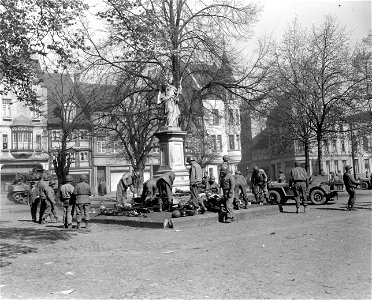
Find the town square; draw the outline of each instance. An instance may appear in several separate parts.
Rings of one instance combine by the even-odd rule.
[[[372,52],[371,1],[249,0],[239,1],[155,0],[1,0],[0,5],[0,142],[0,298],[5,299],[370,299],[372,288],[372,217],[372,106],[371,83]]]

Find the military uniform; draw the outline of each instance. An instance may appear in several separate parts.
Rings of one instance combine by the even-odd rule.
[[[219,188],[218,184],[214,181],[208,181],[206,187],[206,192],[214,193],[218,193],[219,192]]]
[[[261,195],[262,192],[267,203],[268,205],[268,192],[267,183],[268,179],[266,174],[264,170],[259,168],[257,172],[253,171],[252,173],[251,180],[252,190],[255,197],[256,202],[262,204],[263,202]]]
[[[202,182],[202,169],[200,165],[194,160],[192,161],[191,162],[191,167],[189,171],[190,188],[191,194],[191,200],[194,204],[196,206],[200,206],[203,210],[207,210],[206,209],[203,202],[199,197],[200,189]]]
[[[141,201],[144,203],[145,202],[149,199],[153,199],[156,195],[157,185],[156,187],[157,180],[152,178],[153,179],[149,179],[143,183],[143,188],[141,197]]]
[[[133,173],[131,172],[129,172],[124,174],[117,185],[116,198],[116,204],[120,204],[123,205],[128,202],[127,199],[127,192],[128,186],[132,192],[133,193],[134,193],[133,184],[134,184],[133,179]]]
[[[157,179],[156,184],[160,197],[159,204],[161,212],[163,209],[163,205],[167,205],[169,207],[172,203],[173,195],[172,190],[173,184],[175,177],[175,173],[171,171],[165,173]]]
[[[70,182],[66,182],[68,183],[62,185],[60,188],[60,198],[64,208],[63,219],[64,227],[69,229],[72,225],[72,219],[74,214],[75,206],[75,202],[74,187]]]
[[[301,197],[303,200],[304,212],[307,205],[308,188],[309,184],[309,178],[305,169],[299,166],[295,165],[295,167],[291,170],[290,175],[289,182],[289,186],[293,189],[296,202],[296,212],[298,213],[299,208],[301,203]]]
[[[47,198],[43,201],[46,203],[46,207],[45,211],[44,211],[41,219],[41,223],[45,223],[48,217],[49,217],[50,220],[52,215],[58,223],[60,220],[58,216],[58,212],[56,204],[55,196],[55,192],[50,181],[48,186],[43,191],[43,192],[46,197]]]
[[[246,191],[247,187],[247,183],[246,180],[243,175],[239,174],[235,174],[237,175],[234,175],[235,183],[235,198],[234,202],[236,203],[236,206],[238,206],[240,201],[239,198],[240,193],[242,193],[244,202],[246,206],[249,205],[248,197]]]
[[[39,189],[38,182],[35,182],[34,186],[29,190],[29,204],[31,212],[32,221],[35,222],[37,222],[37,210],[40,203],[40,194]]]
[[[90,185],[81,179],[80,178],[80,182],[76,185],[75,189],[76,201],[76,217],[78,226],[78,230],[80,228],[80,224],[82,220],[82,215],[84,215],[85,220],[86,224],[86,228],[88,228],[88,223],[90,219],[89,212],[91,199],[90,198],[91,194],[92,196],[92,191]]]
[[[356,198],[355,188],[358,186],[359,182],[355,180],[353,176],[352,176],[347,169],[343,176],[343,180],[344,182],[345,188],[349,195],[348,204],[347,203],[348,209],[353,209],[355,204]]]
[[[223,192],[223,205],[226,210],[226,222],[231,222],[234,218],[233,204],[234,198],[235,183],[235,179],[233,175],[229,173],[225,174],[225,175],[221,173],[221,183],[220,185]]]

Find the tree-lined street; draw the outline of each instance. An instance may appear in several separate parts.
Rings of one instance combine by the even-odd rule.
[[[311,206],[306,214],[294,214],[295,208],[293,204],[286,205],[282,214],[270,207],[260,216],[230,224],[217,223],[209,226],[188,228],[177,231],[173,230],[143,229],[122,226],[93,224],[91,233],[61,230],[61,224],[51,223],[45,226],[31,223],[27,207],[2,200],[1,211],[1,298],[71,299],[94,298],[104,299],[113,298],[201,298],[205,299],[226,298],[261,298],[371,299],[371,191],[358,191],[356,211],[346,211],[347,197],[341,194],[338,201],[321,206]],[[70,294],[63,296],[62,291]]]

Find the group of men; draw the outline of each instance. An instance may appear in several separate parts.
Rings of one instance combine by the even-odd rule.
[[[63,206],[63,216],[61,219],[56,203],[55,182],[49,174],[45,173],[40,176],[36,174],[30,183],[29,198],[29,203],[31,210],[32,221],[36,223],[43,224],[54,219],[58,223],[62,221],[65,229],[72,229],[72,219],[76,212],[77,229],[81,230],[81,223],[84,215],[85,224],[85,228],[89,230],[89,214],[92,190],[89,184],[87,183],[88,179],[86,175],[80,175],[79,182],[75,187],[72,183],[74,178],[70,175],[67,175],[64,184],[62,184],[59,190],[60,196],[60,200]],[[37,220],[37,213],[39,209],[39,217]]]

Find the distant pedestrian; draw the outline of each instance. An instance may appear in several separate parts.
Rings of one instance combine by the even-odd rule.
[[[279,183],[285,183],[286,179],[285,175],[281,169],[279,172],[278,184]]]
[[[99,196],[103,196],[107,194],[107,190],[106,183],[104,180],[102,180],[99,182],[98,189],[98,194]]]
[[[349,195],[349,197],[347,205],[347,209],[350,210],[354,210],[354,207],[356,199],[356,194],[355,189],[359,184],[359,182],[355,180],[356,179],[352,176],[351,171],[352,167],[350,165],[346,165],[345,168],[345,172],[343,176],[343,180],[344,182],[345,188]]]
[[[191,193],[191,200],[195,206],[198,206],[200,210],[200,213],[204,213],[207,210],[202,200],[199,195],[201,186],[202,184],[202,170],[201,166],[197,163],[193,157],[188,157],[187,160],[191,167],[189,170],[190,189]]]
[[[221,173],[221,181],[220,185],[223,192],[223,198],[222,200],[223,206],[226,211],[226,217],[224,222],[226,223],[230,223],[235,220],[234,219],[234,211],[233,206],[234,196],[235,184],[235,180],[234,175],[230,174],[229,169],[227,164],[221,166],[220,175]]]
[[[129,188],[134,195],[134,184],[137,179],[138,175],[136,172],[129,172],[124,174],[123,175],[117,184],[116,199],[116,205],[120,205],[123,206],[128,202],[127,197],[127,189]]]
[[[84,215],[85,223],[85,228],[89,230],[89,225],[90,217],[89,213],[90,205],[91,200],[90,197],[92,194],[92,189],[88,183],[87,184],[88,179],[86,175],[82,174],[81,176],[80,174],[80,182],[76,185],[75,189],[76,201],[76,213],[77,225],[77,229],[81,229],[81,223],[83,215]]]
[[[258,166],[254,166],[252,171],[251,180],[251,186],[253,193],[255,197],[255,201],[261,205],[263,205],[262,194],[263,194],[265,200],[265,204],[269,204],[268,189],[267,185],[268,181],[268,178],[264,170],[259,168]]]
[[[163,174],[158,178],[156,182],[156,186],[158,190],[160,198],[159,203],[159,210],[161,211],[166,210],[170,210],[173,202],[173,192],[172,194],[173,183],[175,179],[175,174],[172,170]]]
[[[294,169],[293,167],[290,173],[289,183],[289,187],[293,189],[296,202],[296,213],[300,213],[299,212],[301,201],[302,198],[304,209],[304,213],[306,212],[307,202],[307,198],[309,183],[309,178],[307,173],[305,169],[300,166],[299,167],[299,163],[295,161],[294,164]],[[283,212],[282,205],[280,202],[279,207],[280,211]]]
[[[75,209],[76,200],[75,197],[74,191],[74,187],[72,184],[73,178],[71,175],[67,175],[66,178],[66,183],[60,186],[60,198],[64,208],[63,219],[64,228],[67,229],[72,229],[72,221]]]

